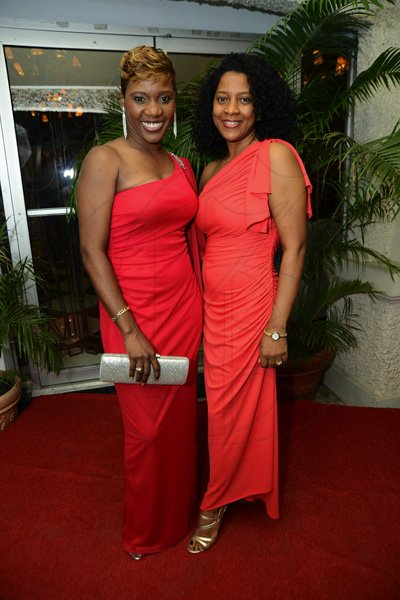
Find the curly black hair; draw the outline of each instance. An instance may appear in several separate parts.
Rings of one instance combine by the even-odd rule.
[[[260,141],[269,138],[278,138],[293,143],[295,139],[296,129],[295,102],[293,95],[287,83],[281,78],[276,70],[260,55],[241,53],[232,53],[222,59],[219,65],[211,69],[201,84],[195,110],[194,131],[194,139],[198,151],[207,155],[217,158],[225,156],[227,152],[227,145],[215,126],[213,122],[212,113],[214,97],[217,87],[222,76],[229,71],[245,74],[249,82],[253,100],[256,120],[255,125],[256,138]]]

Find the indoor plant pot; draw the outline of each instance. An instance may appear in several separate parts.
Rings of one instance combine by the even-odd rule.
[[[334,352],[326,347],[309,356],[301,358],[290,358],[282,365],[276,369],[278,399],[282,400],[301,399],[314,399],[319,386],[322,382],[325,371],[329,368],[334,358]]]
[[[21,397],[22,391],[21,378],[16,374],[9,372],[0,371],[0,431],[2,431],[14,420],[18,413],[18,403]]]

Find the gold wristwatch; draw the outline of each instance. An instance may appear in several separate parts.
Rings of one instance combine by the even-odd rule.
[[[272,340],[277,341],[279,341],[279,339],[287,337],[287,332],[281,333],[280,333],[276,331],[269,332],[271,331],[264,330],[264,334],[272,338]]]

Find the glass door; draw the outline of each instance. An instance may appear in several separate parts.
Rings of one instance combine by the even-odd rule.
[[[99,327],[98,300],[80,260],[77,218],[67,209],[73,196],[77,170],[82,156],[93,144],[102,125],[102,120],[110,105],[119,102],[119,66],[122,50],[95,50],[53,47],[5,45],[4,55],[9,85],[24,204],[24,218],[14,223],[18,239],[28,238],[35,271],[46,283],[46,289],[36,288],[29,299],[43,307],[54,319],[52,327],[59,338],[64,357],[64,367],[59,376],[44,372],[34,372],[33,377],[42,386],[98,379],[98,366],[102,349]],[[137,43],[154,43],[152,38]]]

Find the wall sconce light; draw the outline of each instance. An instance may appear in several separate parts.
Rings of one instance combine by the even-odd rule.
[[[341,76],[342,75],[349,69],[349,60],[347,57],[339,56],[337,59],[335,69],[335,75]]]

